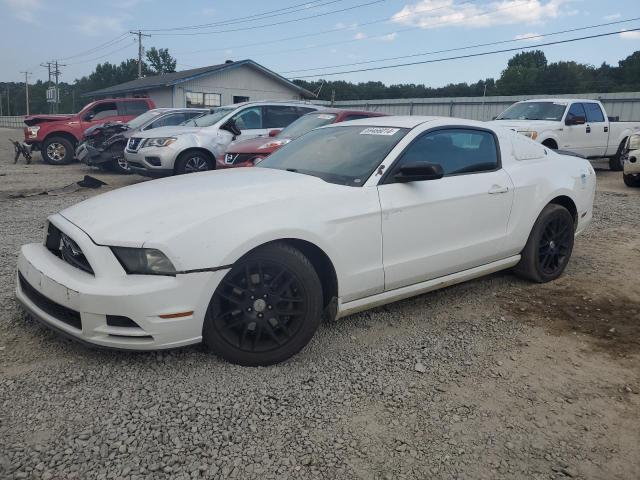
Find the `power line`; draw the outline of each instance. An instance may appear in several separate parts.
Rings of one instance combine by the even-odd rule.
[[[268,18],[281,15],[287,15],[298,11],[316,8],[344,1],[346,0],[334,0],[326,1],[317,0],[309,2],[309,1],[291,6],[242,17],[238,17],[206,24],[201,24],[164,28],[142,28],[143,31],[154,32],[199,29],[231,24],[244,23],[258,19]],[[319,3],[316,5],[312,4]]]
[[[581,27],[559,31],[523,37],[519,38],[471,45],[447,49],[430,51],[400,56],[382,58],[374,60],[370,60],[345,64],[327,65],[322,67],[299,69],[279,72],[284,74],[317,70],[367,64],[422,56],[463,50],[496,45],[543,38],[568,33],[630,22],[640,20],[640,16],[635,18]]]
[[[568,43],[590,39],[599,38],[619,34],[625,32],[629,32],[640,31],[640,27],[634,29],[624,30],[593,35],[575,38],[542,43],[526,46],[477,53],[436,59],[390,65],[328,73],[295,77],[296,79],[309,78],[313,78],[323,76],[331,76],[345,74],[396,68],[424,64],[435,63],[447,61],[484,56],[493,54],[524,50],[546,46]]]
[[[154,35],[165,36],[183,36],[206,35],[251,30],[270,27],[317,18],[369,6],[381,3],[390,0],[373,0],[368,2],[344,8],[293,19],[279,21],[267,24],[250,26],[239,28],[223,30],[200,32],[178,33],[160,33]]]
[[[257,42],[249,44],[239,45],[222,48],[219,47],[214,49],[204,49],[186,52],[178,52],[175,54],[184,55],[188,55],[198,53],[220,51],[231,49],[245,48],[294,40],[331,33],[349,30],[353,30],[357,27],[360,28],[380,23],[384,23],[393,21],[388,17],[383,18],[351,26],[340,27],[304,34],[286,37],[274,40]],[[421,13],[427,13],[451,7],[450,5],[446,5],[426,10],[422,10]],[[451,6],[456,7],[477,2],[480,0],[466,0]],[[396,18],[403,18],[407,16],[413,15],[413,13],[409,13],[395,17]]]
[[[66,65],[78,65],[92,62],[109,56],[115,53],[131,48],[131,47],[135,44],[131,43],[102,55],[90,59],[84,60],[77,62],[73,62]]]
[[[128,39],[128,33],[125,32],[111,40],[110,40],[92,48],[78,53],[70,56],[60,58],[59,60],[67,60],[71,59],[85,56],[96,52],[105,48],[107,48],[123,41],[124,40]]]

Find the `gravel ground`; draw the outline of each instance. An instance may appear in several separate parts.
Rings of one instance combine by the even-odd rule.
[[[48,331],[23,314],[13,297],[16,254],[21,244],[41,240],[47,215],[99,192],[143,180],[139,177],[96,174],[110,185],[100,190],[14,199],[8,194],[64,185],[80,179],[89,169],[78,164],[57,168],[42,164],[38,154],[33,165],[13,164],[7,138],[20,132],[0,129],[0,451],[0,478],[66,479],[307,478],[340,479],[640,479],[640,191],[624,187],[620,173],[600,171],[594,223],[578,240],[567,273],[553,284],[533,285],[501,273],[323,325],[309,346],[289,362],[268,368],[244,368],[227,364],[195,347],[160,353],[124,353],[88,349]]]

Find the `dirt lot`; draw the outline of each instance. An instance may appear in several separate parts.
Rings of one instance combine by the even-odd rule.
[[[225,363],[195,347],[162,353],[138,354],[91,350],[55,335],[22,314],[13,296],[16,253],[22,243],[42,240],[45,216],[94,194],[143,180],[139,177],[96,174],[110,185],[98,191],[11,199],[8,194],[64,185],[81,179],[88,169],[78,164],[62,167],[45,166],[37,155],[34,165],[13,165],[7,137],[20,132],[0,129],[0,473],[0,478],[84,479],[201,478],[444,479],[640,479],[640,191],[624,187],[620,173],[599,170],[594,224],[576,241],[574,256],[564,277],[548,285],[532,285],[506,272],[323,325],[310,346],[288,363],[268,368],[242,368]]]

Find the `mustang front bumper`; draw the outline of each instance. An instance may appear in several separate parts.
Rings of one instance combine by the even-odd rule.
[[[18,261],[16,295],[20,302],[37,318],[54,329],[85,342],[105,347],[138,350],[151,350],[177,347],[200,342],[205,314],[212,294],[227,271],[199,272],[173,276],[127,275],[109,248],[95,245],[87,235],[62,217],[54,216],[51,220],[62,231],[74,240],[81,249],[94,271],[94,276],[70,264],[55,255],[44,244],[29,244],[22,247]],[[187,315],[171,318],[174,313],[193,312]]]

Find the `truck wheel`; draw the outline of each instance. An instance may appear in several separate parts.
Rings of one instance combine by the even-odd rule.
[[[625,185],[629,187],[636,188],[640,187],[640,175],[627,174],[623,174],[623,178]]]
[[[541,212],[532,229],[525,247],[521,253],[521,259],[514,269],[516,274],[537,283],[545,283],[556,279],[562,274],[570,258],[574,242],[574,220],[571,214],[565,207],[555,204],[548,204]]]
[[[51,137],[46,139],[41,148],[41,153],[44,161],[49,164],[54,165],[62,165],[71,163],[74,157],[74,149],[72,143],[64,137]]]
[[[213,170],[214,166],[211,156],[199,151],[190,151],[192,152],[187,152],[181,155],[176,162],[175,171],[177,175]]]
[[[621,142],[615,155],[609,159],[609,164],[610,170],[615,171],[622,171],[623,169],[622,154],[626,140],[626,139]]]

